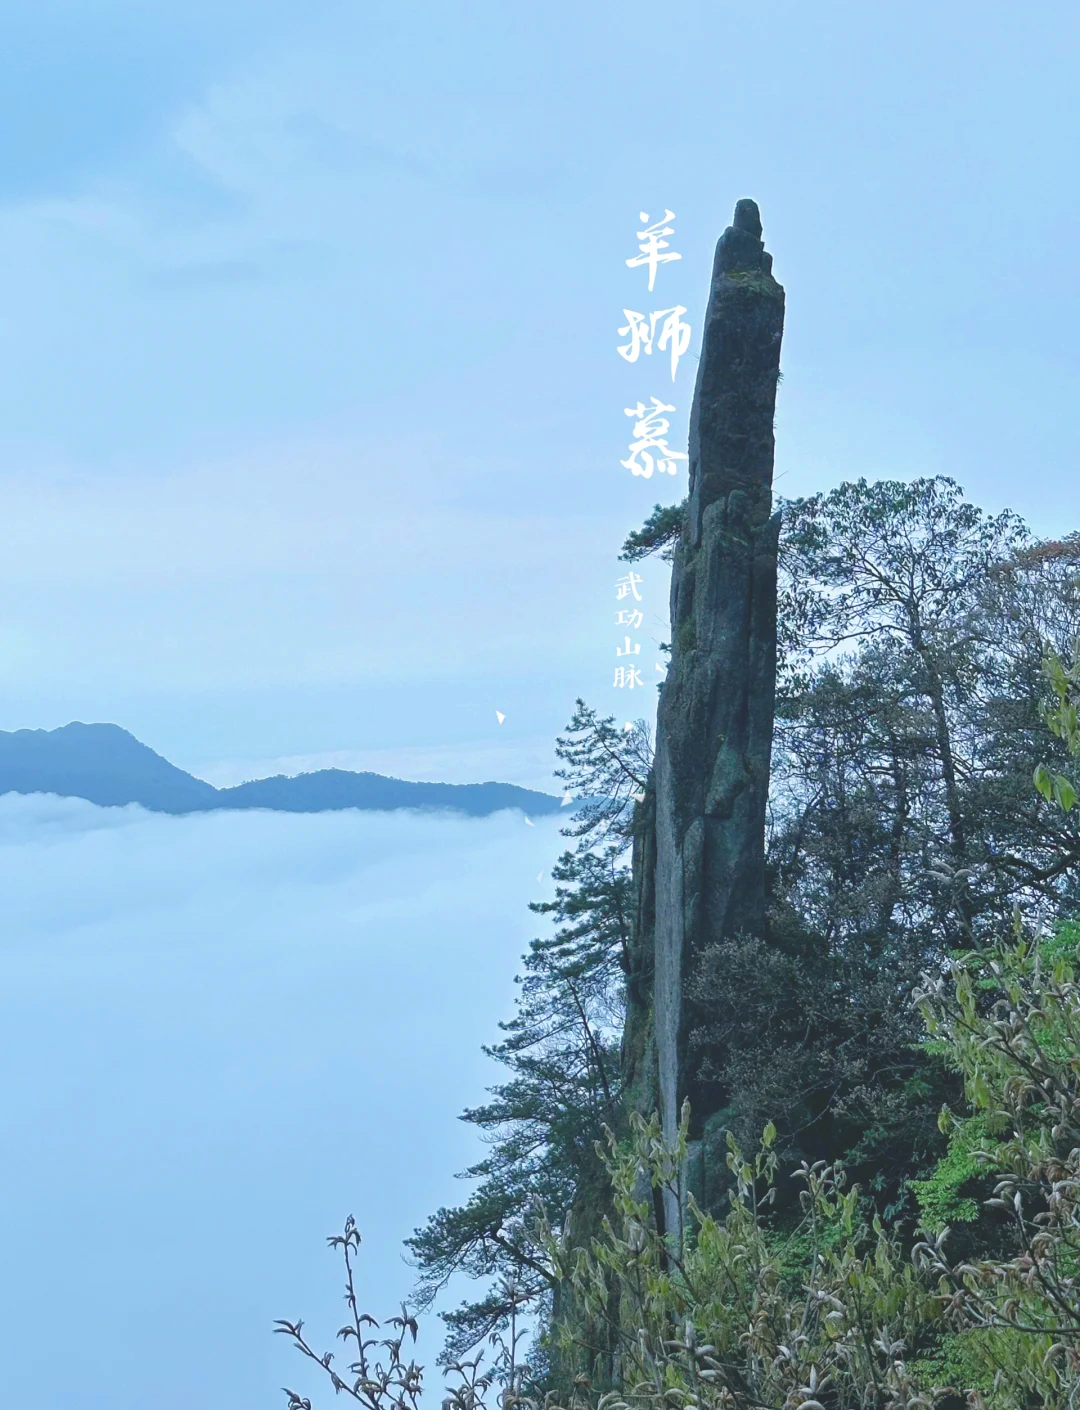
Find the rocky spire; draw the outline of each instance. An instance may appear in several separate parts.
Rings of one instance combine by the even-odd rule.
[[[643,857],[654,855],[655,874],[638,888],[652,910],[655,1071],[665,1132],[674,1133],[683,1097],[690,1096],[697,1128],[708,1114],[694,1101],[697,1082],[687,1063],[684,986],[704,946],[743,933],[760,936],[764,927],[764,837],[775,697],[778,516],[772,514],[773,424],[784,314],[784,290],[771,276],[772,256],[765,252],[758,206],[744,198],[717,245],[690,426],[689,495],[686,520],[674,561],[671,594],[672,655],[659,703],[654,778],[655,840],[638,847]]]

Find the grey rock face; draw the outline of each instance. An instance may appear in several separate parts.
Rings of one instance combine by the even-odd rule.
[[[710,1114],[695,1102],[695,1075],[687,1067],[684,985],[698,955],[710,943],[742,933],[760,934],[764,926],[764,839],[774,708],[776,656],[776,559],[780,517],[772,515],[773,425],[784,314],[784,291],[771,275],[772,259],[764,248],[757,205],[743,199],[717,245],[690,426],[690,482],[687,521],[675,556],[671,590],[672,656],[659,704],[655,769],[655,877],[644,889],[653,891],[654,1030],[657,1094],[666,1133],[674,1134],[682,1099],[690,1096],[697,1128]]]

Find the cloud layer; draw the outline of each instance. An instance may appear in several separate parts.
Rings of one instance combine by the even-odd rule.
[[[353,1212],[364,1234],[364,1294],[376,1315],[389,1314],[411,1285],[400,1242],[433,1208],[462,1194],[451,1178],[476,1149],[456,1115],[495,1075],[477,1048],[510,1010],[516,961],[534,928],[525,904],[559,847],[555,824],[504,814],[480,821],[387,814],[153,816],[136,808],[101,810],[73,799],[0,797],[0,1036],[5,1085],[0,1214],[5,1263],[0,1302],[6,1333],[5,1383],[11,1400],[48,1410],[180,1410],[194,1404],[213,1410],[273,1405],[283,1384],[308,1384],[296,1356],[269,1332],[273,1318],[303,1316],[330,1339],[340,1323],[339,1273],[323,1242]],[[439,1333],[431,1326],[424,1350],[433,1365]]]

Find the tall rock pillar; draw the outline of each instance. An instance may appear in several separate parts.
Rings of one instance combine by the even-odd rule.
[[[784,291],[771,275],[772,257],[764,251],[758,207],[752,200],[739,200],[732,222],[717,244],[690,425],[688,515],[674,560],[671,594],[671,661],[658,706],[655,779],[654,1035],[660,1111],[667,1136],[675,1134],[682,1098],[690,1096],[698,1127],[707,1114],[695,1104],[695,1075],[688,1067],[684,985],[704,946],[743,933],[760,936],[764,927],[764,840],[775,696],[778,515],[772,514],[773,424],[784,314]]]

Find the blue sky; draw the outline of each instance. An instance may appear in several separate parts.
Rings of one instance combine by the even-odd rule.
[[[658,290],[687,306],[695,336],[671,394],[684,435],[712,247],[739,196],[756,197],[788,301],[777,446],[778,489],[793,496],[853,478],[951,473],[989,510],[1011,504],[1043,532],[1075,528],[1077,238],[1077,13],[1072,6],[703,4],[365,3],[41,1],[9,17],[0,75],[6,141],[0,161],[0,634],[1,728],[59,725],[73,718],[116,720],[183,765],[230,778],[286,758],[351,760],[418,775],[544,777],[550,741],[579,695],[627,717],[648,707],[611,688],[617,545],[657,500],[680,496],[686,476],[662,486],[627,475],[625,406],[658,391],[657,375],[616,356],[621,309],[647,301],[641,271],[627,271],[639,211],[675,210],[680,263],[659,271]],[[646,570],[647,650],[665,637],[665,573]]]

